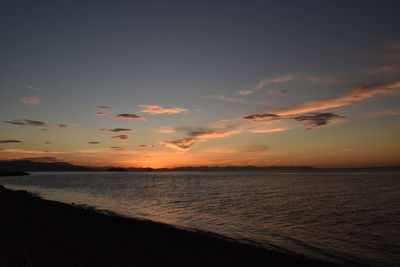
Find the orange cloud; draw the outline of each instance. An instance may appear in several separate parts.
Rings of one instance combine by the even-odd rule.
[[[202,130],[198,131],[193,131],[186,134],[197,138],[207,139],[214,138],[218,138],[228,136],[230,135],[239,133],[239,131],[235,130]]]
[[[310,112],[343,106],[369,98],[377,94],[382,94],[391,92],[394,89],[400,87],[400,81],[386,84],[380,83],[367,83],[362,85],[358,87],[354,90],[338,97],[321,99],[313,100],[300,105],[294,106],[287,108],[270,111],[273,113],[279,115],[289,115]]]
[[[175,131],[176,130],[170,127],[162,126],[161,126],[159,130],[155,131],[161,133],[174,133]]]
[[[20,149],[3,149],[1,150],[0,151],[1,153],[5,152],[10,153],[27,154],[61,154],[68,153],[70,152],[58,151],[48,151],[38,150]]]
[[[189,111],[186,109],[177,107],[169,108],[165,108],[161,106],[157,105],[139,105],[139,107],[144,108],[144,109],[139,112],[154,114],[176,114],[185,112]]]
[[[29,96],[27,97],[20,98],[22,99],[20,100],[24,103],[31,105],[36,106],[40,104],[40,99],[37,97],[33,96]]]
[[[249,131],[252,133],[267,133],[280,132],[289,130],[291,128],[270,128],[264,129],[260,128],[262,129],[256,129]]]

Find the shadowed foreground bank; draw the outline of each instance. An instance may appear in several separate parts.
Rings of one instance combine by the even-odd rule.
[[[186,231],[164,224],[103,214],[94,210],[41,199],[25,191],[12,191],[0,186],[0,266],[38,266],[42,267],[51,266],[188,266],[337,266],[333,264],[280,252],[271,251],[250,245],[240,243],[207,233]]]

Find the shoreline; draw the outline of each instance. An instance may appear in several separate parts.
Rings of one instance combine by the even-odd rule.
[[[308,258],[304,256],[280,251],[270,250],[251,244],[245,243],[216,234],[198,230],[188,230],[157,222],[120,216],[110,212],[43,199],[26,191],[13,191],[0,185],[0,266],[126,266],[333,266],[341,266],[335,263],[322,260]]]

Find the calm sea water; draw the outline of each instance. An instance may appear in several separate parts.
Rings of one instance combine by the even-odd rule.
[[[69,203],[84,204],[112,211],[124,215],[149,219],[179,226],[215,232],[237,239],[253,241],[268,247],[277,247],[311,256],[340,262],[365,263],[382,266],[400,266],[400,173],[388,172],[348,172],[344,173],[324,172],[276,172],[254,171],[242,172],[166,172],[156,173],[112,172],[85,173],[51,172],[35,173],[31,176],[11,177],[1,177],[0,182],[9,188],[30,190],[38,193],[45,198]]]

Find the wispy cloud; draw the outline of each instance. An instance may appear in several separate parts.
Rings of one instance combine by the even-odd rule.
[[[26,85],[26,88],[38,91],[38,90],[42,90],[42,88],[36,87],[30,85]]]
[[[398,40],[394,41],[388,42],[383,45],[383,48],[387,50],[400,50],[400,40]]]
[[[213,94],[211,95],[207,95],[202,97],[212,99],[218,100],[232,102],[242,102],[242,100],[240,99],[233,98],[218,94]]]
[[[351,92],[344,94],[338,97],[319,99],[310,101],[303,104],[286,108],[271,111],[271,112],[280,115],[286,115],[297,114],[339,107],[343,106],[369,98],[377,94],[382,94],[391,92],[394,89],[400,87],[400,81],[390,83],[381,83],[375,82],[365,83],[359,86]]]
[[[54,126],[60,128],[68,128],[74,126],[79,126],[79,124],[74,123],[64,124],[66,123],[62,123],[58,124],[54,124],[50,126]]]
[[[11,140],[0,140],[0,143],[4,144],[5,143],[20,143],[23,141],[19,140],[9,139]]]
[[[13,153],[30,154],[62,154],[69,153],[71,152],[61,151],[50,151],[36,150],[22,149],[18,149],[14,148],[12,149],[2,149],[1,152]]]
[[[280,83],[290,81],[296,78],[296,76],[292,74],[289,74],[281,76],[266,78],[259,81],[253,88],[242,90],[239,91],[238,94],[243,95],[248,95],[256,92],[266,87],[267,85],[272,84]]]
[[[175,114],[187,112],[188,110],[183,108],[175,107],[171,108],[167,108],[157,105],[140,105],[138,106],[144,109],[139,112],[154,114]]]
[[[160,129],[156,130],[156,132],[161,133],[174,133],[175,131],[175,129],[170,127],[165,126],[161,126]]]
[[[111,114],[111,112],[97,112],[96,115],[98,116],[102,116]]]
[[[17,120],[9,121],[3,121],[6,123],[22,126],[29,126],[42,127],[46,127],[48,126],[45,122],[39,121],[30,120],[26,119],[15,119]]]
[[[110,137],[116,139],[125,140],[130,138],[130,136],[126,135],[120,135],[116,136]]]
[[[119,151],[124,151],[128,149],[125,147],[115,146],[111,146],[113,147],[108,147],[112,150]]]
[[[289,130],[290,128],[286,127],[288,128],[267,128],[263,129],[261,128],[250,130],[251,133],[268,133],[281,132]]]
[[[203,128],[197,129],[192,129],[188,128],[189,130],[186,134],[186,135],[191,136],[197,138],[209,139],[210,138],[216,138],[223,137],[238,133],[236,130],[232,130],[222,129],[224,130],[216,129],[201,129]]]
[[[89,141],[88,144],[100,144],[100,142],[96,141]]]
[[[393,108],[395,109],[391,109],[376,111],[368,112],[368,113],[363,116],[365,117],[371,117],[388,116],[400,116],[400,108]]]
[[[25,97],[22,97],[21,100],[23,103],[31,105],[36,106],[40,104],[40,99],[38,97],[34,96],[29,96]]]
[[[96,114],[97,116],[101,116],[108,115],[112,113],[111,110],[113,108],[106,106],[96,106],[95,108],[101,112],[97,112]]]
[[[113,116],[113,118],[126,119],[133,119],[146,120],[142,117],[138,116],[134,114],[130,114],[124,113],[123,114],[119,114],[115,116]]]
[[[134,131],[133,129],[125,128],[113,128],[111,129],[107,128],[103,128],[99,130],[102,130],[100,131],[115,132],[130,132]]]
[[[111,107],[105,106],[96,106],[96,109],[102,111],[108,111],[112,109]]]
[[[281,115],[290,115],[316,111],[333,108],[344,106],[366,99],[378,94],[384,94],[393,92],[394,89],[400,88],[400,81],[390,83],[386,83],[370,82],[361,84],[351,91],[342,95],[337,97],[318,99],[307,102],[303,104],[297,105],[292,106],[284,108],[272,110],[268,112],[249,115],[243,117],[244,119],[257,120],[272,119],[276,119]]]
[[[273,95],[277,95],[286,94],[288,91],[284,89],[272,89],[274,90],[270,90],[269,89],[268,94]]]

